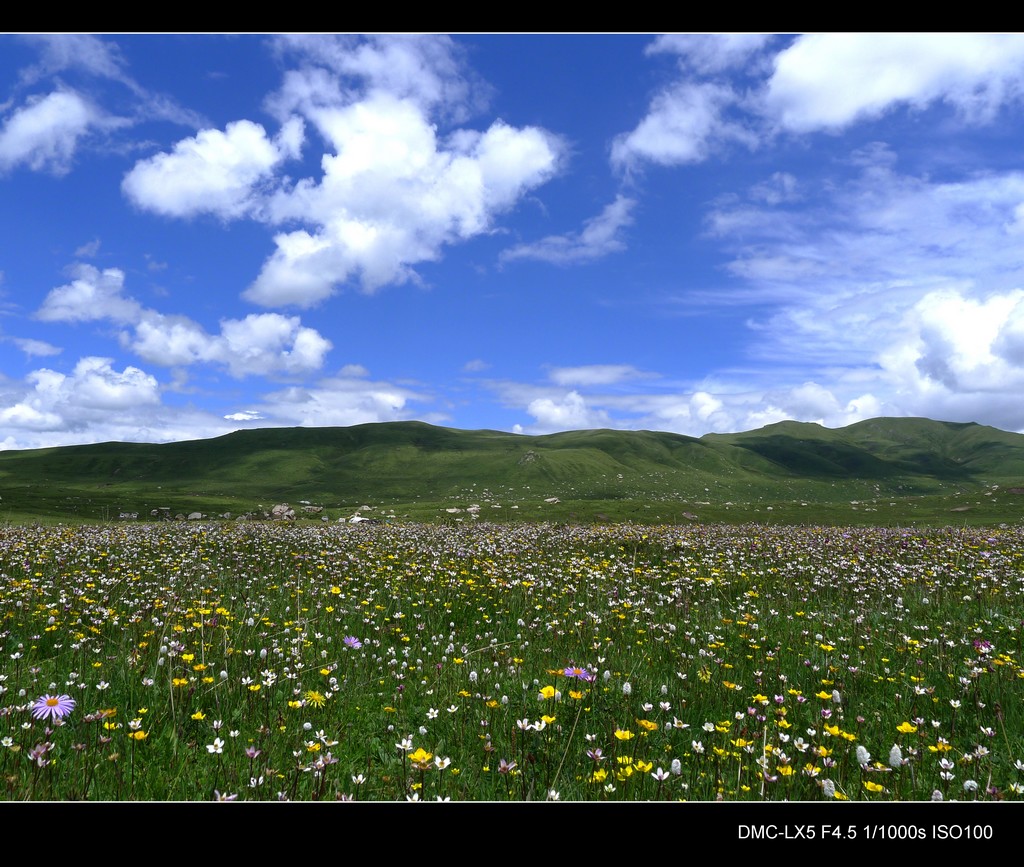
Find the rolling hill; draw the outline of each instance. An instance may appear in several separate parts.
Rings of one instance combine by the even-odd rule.
[[[952,423],[916,418],[877,418],[838,429],[787,421],[749,432],[691,437],[664,432],[588,430],[529,436],[487,430],[463,431],[411,421],[328,428],[247,429],[212,439],[162,444],[112,443],[0,452],[0,516],[10,521],[108,520],[136,514],[142,519],[170,514],[263,514],[279,502],[323,507],[315,519],[338,520],[354,513],[414,520],[748,521],[854,523],[1001,523],[1024,518],[1024,436],[972,423]]]

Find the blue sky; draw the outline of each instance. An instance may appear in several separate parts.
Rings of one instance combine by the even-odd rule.
[[[342,425],[412,419],[459,428],[540,433],[598,427],[702,433],[748,430],[787,418],[838,426],[877,416],[920,416],[1024,429],[1024,36],[1007,34],[814,34],[623,35],[3,35],[0,50],[0,448],[17,449],[91,442],[196,440],[250,427]]]

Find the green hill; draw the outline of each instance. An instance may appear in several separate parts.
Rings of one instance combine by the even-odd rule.
[[[114,443],[0,452],[0,515],[11,521],[109,520],[137,513],[140,519],[177,514],[266,514],[275,503],[290,503],[303,519],[343,519],[365,505],[364,516],[420,520],[743,521],[856,523],[1000,523],[1024,518],[1024,454],[1024,436],[989,427],[910,418],[880,418],[832,430],[810,423],[784,422],[750,432],[689,437],[665,432],[587,430],[532,437],[487,430],[465,431],[414,422],[370,424],[341,428],[278,428],[240,431],[214,439],[162,444]]]

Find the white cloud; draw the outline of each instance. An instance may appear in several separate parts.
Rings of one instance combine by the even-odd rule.
[[[100,239],[97,238],[92,241],[82,245],[75,250],[74,254],[75,258],[93,258],[98,254],[101,244]]]
[[[92,265],[80,264],[71,269],[74,279],[69,283],[51,290],[36,314],[36,318],[46,321],[80,322],[108,319],[120,324],[136,322],[142,313],[142,307],[135,301],[122,295],[125,273],[116,267],[101,271]]]
[[[858,121],[876,118],[900,104],[919,110],[939,100],[951,104],[967,121],[986,122],[1006,103],[1018,100],[1024,91],[1024,37],[1017,34],[940,33],[912,34],[843,33],[802,35],[775,57],[775,68],[767,87],[764,107],[783,129],[797,133],[840,129]]]
[[[258,410],[277,425],[322,426],[342,426],[416,418],[431,421],[431,416],[413,410],[409,404],[430,401],[429,396],[402,386],[369,380],[364,371],[356,375],[340,375],[323,379],[313,387],[295,386],[267,394]]]
[[[50,356],[59,354],[63,351],[58,347],[44,341],[30,338],[8,338],[23,352],[29,356]]]
[[[240,378],[252,375],[299,375],[320,369],[332,344],[314,329],[301,325],[300,317],[287,317],[275,313],[251,314],[242,319],[221,319],[219,334],[209,334],[195,321],[183,316],[167,315],[144,307],[132,298],[123,295],[124,273],[117,269],[99,270],[89,264],[75,267],[76,280],[50,291],[36,315],[41,321],[70,322],[108,320],[131,328],[121,334],[122,343],[146,361],[164,366],[182,366],[200,363],[223,365],[233,377]]]
[[[550,380],[560,386],[580,386],[609,385],[651,376],[629,365],[613,364],[598,364],[569,367],[560,367],[552,369],[548,375]]]
[[[213,129],[202,130],[194,137],[179,141],[170,153],[162,153],[137,163],[121,183],[124,193],[139,207],[172,217],[187,217],[202,213],[210,213],[225,219],[237,218],[251,212],[260,200],[259,184],[271,177],[276,166],[284,160],[298,155],[302,140],[301,120],[293,119],[284,125],[275,140],[269,139],[261,125],[245,120],[229,123],[224,132]]]
[[[126,81],[124,70],[125,63],[116,44],[88,34],[32,35],[22,37],[40,48],[40,57],[38,62],[22,70],[20,76],[22,83],[30,85],[61,72],[74,68],[80,69],[99,77]]]
[[[515,129],[498,120],[485,131],[459,130],[442,143],[437,137],[436,127],[416,103],[378,92],[355,104],[317,111],[315,122],[337,151],[323,158],[324,175],[320,183],[306,180],[270,199],[267,215],[275,221],[304,221],[313,227],[275,236],[277,249],[243,297],[258,304],[312,306],[333,294],[336,286],[357,278],[364,291],[371,292],[384,285],[415,279],[414,264],[439,259],[443,247],[490,230],[497,215],[512,207],[525,192],[550,178],[558,168],[563,145],[553,136],[538,128]]]
[[[572,264],[592,261],[612,253],[623,251],[627,247],[621,236],[621,230],[633,222],[631,212],[636,204],[634,199],[619,195],[613,202],[604,208],[600,215],[586,220],[582,232],[563,235],[549,236],[536,243],[518,245],[503,252],[500,258],[504,261],[519,259],[536,259],[557,264]]]
[[[79,141],[94,127],[101,125],[103,115],[76,92],[59,90],[42,97],[36,97],[7,117],[0,132],[0,173],[23,164],[36,171],[48,171],[59,176],[68,172]]]
[[[128,412],[160,403],[157,381],[139,369],[130,366],[119,372],[113,369],[109,358],[86,357],[80,359],[70,376],[45,368],[34,371],[26,377],[27,389],[16,400],[0,408],[0,424],[13,434],[23,431],[72,431],[91,422],[100,422],[112,414]]]
[[[259,412],[251,410],[247,410],[224,415],[225,420],[244,422],[256,421],[261,420],[264,418]]]
[[[362,92],[383,91],[401,99],[409,99],[426,109],[438,109],[460,123],[473,111],[484,108],[489,88],[470,74],[465,66],[459,46],[446,35],[409,35],[356,36],[345,35],[292,35],[280,37],[275,44],[283,55],[297,57],[303,66],[287,73],[284,87],[268,101],[268,107],[280,117],[297,111],[310,116],[316,107],[341,101],[342,80]]]
[[[669,166],[700,162],[708,158],[714,150],[730,142],[738,142],[750,147],[756,146],[758,138],[741,124],[726,118],[726,111],[740,99],[730,86],[712,82],[681,81],[663,90],[653,98],[647,114],[632,132],[618,136],[612,144],[611,161],[618,168],[630,169],[643,161]]]
[[[667,53],[679,55],[681,64],[703,74],[720,73],[732,68],[749,65],[752,57],[762,50],[774,37],[762,34],[666,34],[656,38],[644,51],[649,55]]]
[[[370,293],[384,285],[419,279],[413,266],[440,259],[444,247],[493,230],[497,217],[515,206],[525,193],[550,179],[559,170],[566,147],[558,137],[538,127],[516,128],[497,119],[483,131],[461,128],[447,134],[439,133],[439,121],[461,121],[483,105],[485,89],[464,66],[459,48],[444,36],[285,36],[274,42],[284,62],[298,61],[299,68],[286,71],[281,88],[266,100],[266,107],[282,125],[282,132],[271,141],[261,126],[245,119],[228,125],[224,132],[208,129],[135,166],[123,183],[124,192],[141,207],[179,218],[206,211],[227,219],[245,216],[285,228],[274,237],[275,249],[243,297],[263,306],[313,307],[350,281]],[[281,161],[299,153],[303,120],[316,130],[326,145],[321,176],[290,181],[279,176]]]
[[[560,431],[614,427],[606,413],[589,406],[586,399],[577,391],[573,390],[557,398],[544,397],[535,399],[528,404],[526,410],[536,422],[527,429],[532,433],[539,433]]]
[[[0,449],[22,449],[104,442],[158,442],[212,437],[231,432],[233,426],[209,413],[186,406],[167,406],[162,403],[159,385],[153,376],[132,365],[116,370],[110,359],[90,356],[80,359],[69,375],[43,367],[31,372],[22,383],[6,382],[0,397],[0,427],[5,435],[0,442]]]

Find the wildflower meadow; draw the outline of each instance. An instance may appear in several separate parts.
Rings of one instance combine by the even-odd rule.
[[[858,529],[769,526],[378,525],[365,527],[227,522],[0,528],[0,764],[6,801],[335,801],[1011,801],[1024,799],[1024,675],[1024,530],[1010,529]]]

